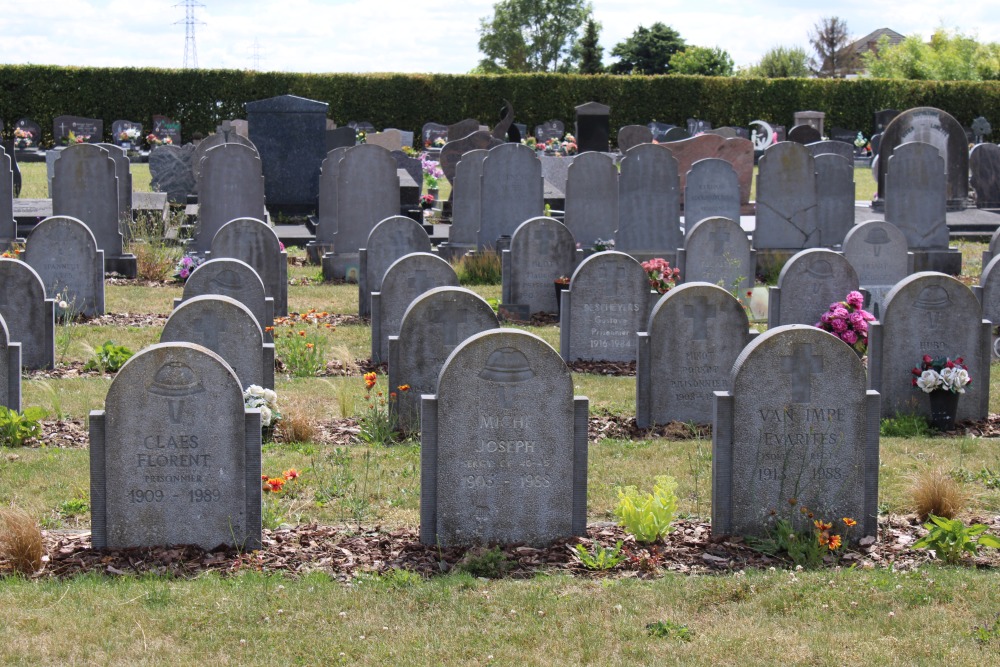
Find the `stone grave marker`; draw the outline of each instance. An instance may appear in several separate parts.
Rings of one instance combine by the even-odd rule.
[[[364,247],[359,250],[360,267],[358,280],[359,306],[359,317],[371,316],[371,292],[380,291],[382,279],[387,269],[398,259],[411,253],[431,253],[431,244],[427,233],[420,224],[405,216],[391,216],[377,223],[370,233]]]
[[[823,153],[815,156],[814,163],[816,171],[817,203],[816,213],[820,239],[819,244],[825,247],[839,246],[847,232],[854,226],[855,192],[853,157],[849,160],[839,155],[831,153]]]
[[[729,390],[732,365],[755,334],[750,332],[748,318],[742,304],[726,289],[709,283],[690,282],[674,288],[662,296],[654,307],[645,331],[638,333],[636,388],[636,419],[639,429],[676,421],[708,425],[713,419],[713,392]]]
[[[11,167],[13,157],[0,147],[0,249],[7,250],[14,243],[24,241],[18,238],[13,206],[14,194],[14,182],[13,173]]]
[[[619,150],[623,154],[635,146],[645,143],[651,143],[653,139],[652,131],[648,127],[641,125],[629,125],[619,129],[617,139],[617,143]]]
[[[582,247],[591,247],[597,239],[611,240],[619,226],[619,175],[617,166],[611,156],[595,152],[588,152],[575,157],[569,165],[565,187],[565,224]],[[567,158],[552,158],[557,161]]]
[[[539,312],[556,313],[559,307],[555,290],[555,280],[562,276],[570,276],[575,268],[576,252],[574,237],[566,225],[552,218],[536,217],[523,222],[513,233],[509,250],[502,251],[502,302],[505,306],[514,305],[526,306],[528,315]]]
[[[366,136],[366,143],[381,146],[390,151],[400,151],[403,145],[402,133],[398,130],[392,129],[389,129]]]
[[[274,210],[296,212],[314,210],[317,201],[320,166],[326,155],[325,146],[326,118],[329,104],[292,95],[281,95],[276,97],[246,103],[249,140],[256,146],[262,165],[267,205]]]
[[[250,266],[260,277],[265,287],[266,295],[274,299],[274,315],[280,317],[287,316],[288,281],[287,274],[287,255],[273,229],[260,220],[249,218],[237,218],[225,224],[216,234],[211,246],[211,258],[232,258],[241,260]]]
[[[575,107],[576,117],[575,137],[577,141],[579,153],[590,151],[608,152],[610,147],[610,107],[594,101]]]
[[[859,290],[859,280],[856,271],[842,254],[826,249],[814,248],[800,251],[791,257],[780,272],[777,285],[769,288],[768,328],[791,324],[815,324],[832,303],[844,300],[849,292]]]
[[[801,249],[819,246],[821,235],[818,220],[818,203],[815,160],[802,144],[795,142],[779,142],[766,150],[760,159],[757,180],[756,202],[757,214],[753,242],[755,249]]]
[[[450,141],[440,150],[439,159],[440,167],[449,183],[455,183],[457,164],[468,152],[475,150],[488,150],[505,143],[500,139],[496,138],[488,130],[480,130],[458,140]]]
[[[15,150],[19,151],[32,150],[38,150],[42,136],[41,128],[39,124],[28,118],[20,118],[15,123],[12,131],[15,142]]]
[[[854,143],[859,133],[859,131],[834,126],[830,128],[829,134],[830,140],[850,145],[852,149],[852,156],[854,153]],[[818,142],[822,144],[826,142]]]
[[[404,147],[408,147],[413,148],[414,146],[415,133],[412,131],[402,130],[395,128],[385,128],[384,132],[398,132],[401,144],[401,146],[395,150],[400,150]]]
[[[849,161],[852,167],[855,153],[853,144],[839,140],[831,139],[806,144],[806,148],[814,158],[824,154],[835,154]]]
[[[539,152],[537,156],[540,162],[542,175],[546,185],[546,193],[552,188],[565,195],[568,187],[568,170],[576,161],[579,155],[571,156],[567,156],[545,155]],[[597,153],[612,159],[610,155]],[[592,152],[585,155],[595,154]]]
[[[678,163],[671,153],[660,146],[652,144],[642,144],[628,151],[622,160],[619,178],[619,226],[615,234],[615,249],[645,260],[654,257],[662,257],[674,264],[676,256],[676,249],[682,246],[683,240],[680,229],[679,214],[680,197]]]
[[[722,217],[738,223],[741,211],[739,178],[731,163],[719,158],[705,158],[695,162],[686,173],[684,191],[684,218],[685,230],[689,230],[698,222],[707,218]]]
[[[192,162],[196,179],[200,185],[201,173],[204,159],[207,155],[209,150],[221,145],[230,144],[240,145],[252,150],[253,155],[259,159],[259,154],[252,142],[235,131],[228,120],[223,122],[216,131],[197,143],[195,154]]]
[[[791,325],[767,330],[748,345],[732,367],[731,390],[716,392],[713,427],[712,534],[764,536],[773,531],[776,520],[791,520],[794,530],[812,536],[813,520],[829,521],[845,543],[855,543],[864,536],[876,536],[878,507],[879,428],[879,394],[866,389],[866,373],[860,359],[850,347],[831,334],[811,326]],[[844,516],[858,522],[853,532],[845,529]]]
[[[306,249],[311,262],[319,264],[323,255],[334,250],[334,241],[338,226],[338,199],[339,165],[349,147],[341,147],[329,151],[321,166],[319,185],[318,205],[315,238],[307,243]]]
[[[822,135],[820,131],[810,125],[796,125],[788,131],[787,140],[805,145],[822,141]]]
[[[398,335],[404,313],[414,299],[429,289],[446,286],[458,287],[458,279],[451,265],[436,255],[429,253],[412,253],[395,261],[386,271],[382,279],[380,291],[371,293],[372,363],[388,362],[388,337]]]
[[[133,185],[130,167],[131,163],[126,149],[116,144],[106,143],[98,143],[97,145],[107,150],[115,164],[115,173],[117,180],[117,190],[119,213],[119,229],[127,239],[130,232],[129,226],[132,221],[133,197]]]
[[[992,324],[984,318],[982,309],[972,290],[954,278],[937,272],[919,272],[909,276],[895,286],[886,297],[884,311],[879,321],[870,323],[868,357],[870,386],[882,395],[882,417],[893,417],[899,414],[930,415],[929,399],[923,391],[911,385],[911,369],[919,365],[923,356],[963,358],[972,380],[959,400],[957,420],[984,420],[988,415],[990,350]]]
[[[985,137],[992,134],[992,129],[990,124],[986,118],[982,116],[979,116],[973,120],[972,126],[972,130],[974,141],[977,145],[982,143]]]
[[[143,128],[140,122],[125,120],[116,120],[112,122],[111,128],[112,142],[124,149],[138,151],[145,139],[143,132]]]
[[[421,135],[423,140],[423,146],[426,148],[434,148],[435,142],[439,139],[446,143],[448,136],[448,126],[442,124],[431,122],[423,124]]]
[[[843,255],[857,272],[860,285],[870,296],[870,302],[865,308],[878,319],[884,307],[885,297],[894,285],[912,273],[913,255],[909,253],[905,235],[892,223],[879,220],[874,220],[861,223],[853,227],[846,235],[843,244]]]
[[[580,360],[629,362],[636,360],[636,332],[646,329],[651,297],[648,278],[640,263],[625,253],[606,250],[587,257],[574,272],[568,290],[563,291],[560,312],[560,353],[567,362]]]
[[[103,120],[67,115],[62,115],[53,119],[53,138],[56,146],[70,144],[70,134],[72,133],[76,143],[98,143],[103,141]]]
[[[665,140],[666,134],[669,130],[675,127],[675,125],[653,121],[647,124],[647,126],[650,130],[654,141],[661,143]]]
[[[707,158],[716,158],[728,161],[736,172],[739,182],[739,202],[745,213],[753,213],[752,208],[749,203],[750,189],[754,167],[754,145],[748,140],[739,138],[725,139],[715,134],[703,134],[689,139],[661,144],[677,159],[681,193],[685,192],[687,174],[693,167],[694,163]]]
[[[237,143],[223,143],[208,150],[201,162],[198,185],[199,199],[198,219],[192,249],[202,255],[210,250],[215,236],[224,225],[237,218],[265,219],[265,187],[261,160],[254,149]]]
[[[220,295],[203,295],[186,299],[171,313],[163,328],[160,339],[161,343],[185,342],[203,346],[222,357],[239,378],[243,390],[254,384],[269,389],[274,389],[274,343],[265,343],[262,329],[252,312],[244,305],[235,299]]]
[[[534,130],[534,136],[537,142],[544,143],[551,139],[561,140],[565,132],[565,126],[562,121],[553,119],[536,126]]]
[[[589,400],[574,396],[570,371],[548,343],[530,333],[513,330],[495,330],[476,334],[462,342],[443,365],[436,395],[423,397],[421,408],[421,543],[445,546],[526,543],[538,546],[586,532],[587,450],[586,424]]]
[[[987,250],[983,252],[981,265],[984,267],[991,261],[993,257],[997,255],[1000,248],[1000,228],[998,228],[991,237]]]
[[[0,405],[17,412],[21,412],[21,344],[11,340],[7,326],[2,316],[0,316]]]
[[[691,134],[686,129],[679,127],[673,127],[666,132],[663,143],[665,144],[675,142],[682,141],[693,138]]]
[[[447,139],[449,142],[461,139],[472,133],[480,130],[480,125],[479,120],[468,118],[448,126],[447,131]]]
[[[706,131],[705,134],[714,134],[726,139],[735,138],[739,137],[739,129],[743,129],[729,126],[723,126],[725,127],[711,129]]]
[[[901,112],[894,109],[886,109],[875,112],[873,115],[873,130],[872,134],[881,133],[885,131],[891,121],[897,117]]]
[[[452,205],[452,222],[447,243],[441,245],[442,256],[453,258],[477,249],[481,214],[481,198],[483,162],[488,154],[487,150],[477,149],[465,153],[457,166],[451,198]]]
[[[14,146],[14,140],[11,139],[0,142],[0,147],[10,160],[10,166],[12,182],[12,192],[13,198],[19,198],[22,187],[23,180],[20,168],[18,162],[18,152]]]
[[[0,257],[0,315],[8,326],[9,340],[21,344],[22,367],[27,370],[33,370],[53,368],[55,359],[54,326],[54,300],[46,297],[44,283],[36,271],[24,261]]]
[[[325,141],[324,145],[327,153],[338,148],[348,148],[356,145],[356,133],[354,129],[346,126],[338,128],[328,129],[324,133]]]
[[[543,183],[540,163],[533,150],[524,145],[507,143],[490,149],[483,161],[480,202],[480,224],[478,243],[480,249],[495,249],[500,236],[511,236],[518,225],[528,219],[542,214],[544,206]]]
[[[738,223],[723,217],[707,217],[691,225],[686,235],[683,248],[679,249],[676,266],[680,271],[681,283],[696,282],[707,282],[735,292],[742,298],[753,286],[756,274],[756,253],[751,247],[749,239]]]
[[[985,264],[980,279],[980,284],[972,288],[982,306],[982,314],[984,319],[992,323],[1000,321],[1000,269],[997,268],[1000,257],[995,257]],[[994,334],[991,338],[992,359],[1000,359],[1000,337]]]
[[[218,258],[209,260],[196,267],[184,284],[182,297],[173,299],[173,309],[178,308],[183,302],[198,296],[224,296],[232,298],[246,306],[254,316],[264,334],[264,343],[273,343],[273,335],[268,329],[273,328],[274,306],[274,298],[266,296],[264,284],[255,270],[246,262],[231,258]]]
[[[211,550],[222,544],[248,550],[261,548],[261,438],[260,415],[258,409],[245,409],[239,378],[222,358],[203,347],[185,342],[153,345],[139,352],[124,365],[109,387],[104,410],[90,412],[90,457],[92,545],[95,549],[194,544]]]
[[[45,293],[52,295],[57,304],[56,313],[61,316],[65,314],[80,313],[89,318],[103,315],[105,311],[104,254],[97,246],[94,236],[84,223],[72,217],[52,216],[38,223],[28,235],[23,260],[35,270],[45,286]],[[69,305],[67,309],[58,308],[58,304],[64,301]]]
[[[446,359],[461,342],[479,332],[499,328],[497,317],[490,305],[478,294],[462,287],[440,287],[431,289],[416,297],[404,313],[398,334],[388,338],[389,388],[396,393],[396,409],[400,428],[405,431],[419,430],[420,396],[438,393],[438,377]],[[400,390],[400,385],[409,385],[409,390]]]
[[[970,183],[976,194],[976,207],[982,209],[1000,209],[1000,148],[997,144],[985,143],[976,145],[971,151],[969,160],[970,166]]]
[[[152,133],[161,140],[170,139],[170,143],[178,146],[182,144],[181,131],[181,123],[166,116],[160,115],[154,115],[152,118]]]
[[[192,143],[181,146],[167,145],[157,146],[150,151],[148,161],[151,178],[151,186],[154,191],[167,193],[169,202],[176,204],[185,204],[188,196],[196,191],[196,181],[193,168],[193,161],[196,148]]]
[[[704,133],[712,130],[712,123],[708,121],[691,118],[688,118],[686,122],[687,132],[692,136]]]
[[[374,133],[376,129],[373,124],[368,121],[356,121],[352,120],[347,123],[347,126],[353,129],[357,132]]]

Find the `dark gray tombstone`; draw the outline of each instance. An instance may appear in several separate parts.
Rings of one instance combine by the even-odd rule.
[[[640,125],[629,125],[619,129],[617,139],[618,150],[623,154],[635,146],[645,143],[651,143],[653,139],[653,133],[648,127]]]
[[[546,194],[553,189],[564,195],[566,194],[568,185],[568,170],[579,156],[546,155],[542,153],[537,154],[541,165],[542,175],[546,185]],[[600,155],[604,155],[610,158],[610,155],[598,153]]]
[[[852,130],[835,126],[830,128],[829,134],[830,140],[850,145],[853,149],[855,140],[860,132],[857,130]]]
[[[514,231],[509,250],[502,251],[502,304],[526,306],[529,314],[540,312],[555,313],[559,307],[555,290],[555,279],[572,274],[576,260],[576,250],[574,238],[568,227],[555,219],[544,217],[535,217],[524,222]]]
[[[132,357],[117,374],[108,392],[104,410],[90,412],[90,457],[92,545],[96,549],[195,544],[209,550],[224,544],[252,551],[261,546],[261,433],[259,409],[245,409],[239,378],[221,357],[201,346],[185,343],[171,343],[150,346]]]
[[[638,333],[638,350],[636,384],[636,421],[639,429],[674,421],[699,424],[710,424],[713,416],[713,392],[729,390],[731,369],[738,356],[756,333],[751,334],[746,312],[742,304],[727,290],[709,283],[691,282],[677,287],[660,297],[650,316],[646,330]]]
[[[389,390],[396,392],[396,411],[399,427],[405,431],[419,430],[420,400],[422,395],[437,394],[438,377],[446,359],[459,344],[474,334],[500,327],[497,317],[490,305],[479,295],[463,287],[439,287],[428,290],[414,299],[403,315],[398,336],[389,336]],[[404,385],[409,385],[405,391],[399,388]]]
[[[388,338],[399,334],[402,318],[410,304],[417,296],[435,287],[458,286],[458,279],[451,265],[436,255],[429,253],[412,253],[395,261],[386,271],[382,279],[380,291],[371,293],[372,362],[377,363],[388,361]]]
[[[590,256],[580,263],[573,275],[568,289],[562,292],[560,328],[560,353],[565,361],[587,360],[598,361],[630,362],[636,359],[636,332],[646,328],[651,298],[647,274],[638,261],[626,254],[614,251],[604,251]]]
[[[151,133],[158,137],[161,141],[169,138],[172,145],[182,145],[181,130],[181,123],[166,116],[160,115],[153,115],[152,120],[153,124]]]
[[[495,137],[488,131],[480,130],[458,140],[450,141],[440,150],[439,159],[440,167],[449,183],[454,183],[458,162],[469,152],[475,150],[488,150],[501,145],[505,142]]]
[[[859,282],[856,271],[842,254],[825,249],[813,248],[798,252],[789,259],[779,275],[778,284],[769,288],[768,328],[791,324],[815,324],[832,303],[844,300],[849,292],[858,290]]]
[[[397,169],[403,169],[413,180],[417,187],[418,196],[422,185],[422,169],[421,160],[417,157],[410,157],[400,150],[394,150],[390,153],[396,161]],[[407,202],[401,202],[404,206]]]
[[[844,158],[850,162],[853,169],[854,152],[853,143],[849,143],[839,140],[830,139],[832,140],[822,140],[817,142],[806,144],[806,148],[814,158],[824,154],[834,154]]]
[[[441,124],[432,122],[424,123],[421,134],[424,148],[431,148],[435,147],[435,142],[439,139],[446,144],[448,136],[448,126]]]
[[[13,173],[11,167],[13,157],[0,147],[0,250],[6,250],[14,243],[23,242],[23,239],[18,238],[13,209],[13,201],[15,197]]]
[[[612,239],[619,226],[619,175],[617,166],[611,157],[603,153],[589,152],[576,156],[569,165],[565,189],[565,223],[576,240],[586,247],[591,247],[597,239],[606,240]],[[552,158],[557,161],[566,158]]]
[[[480,249],[496,249],[498,239],[502,236],[511,236],[518,225],[528,219],[542,214],[544,206],[543,182],[540,163],[533,150],[521,144],[504,144],[491,149],[483,161],[482,182],[480,200],[480,224],[478,243]]]
[[[665,140],[666,134],[668,131],[677,126],[673,125],[654,121],[647,124],[647,126],[650,130],[654,141],[661,143]]]
[[[981,144],[986,136],[992,134],[992,129],[990,124],[985,117],[979,116],[973,120],[972,129],[975,144]]]
[[[819,245],[826,247],[840,246],[846,233],[854,226],[855,190],[853,157],[849,160],[839,155],[831,153],[823,153],[816,156],[814,162],[816,171],[817,201],[816,217],[820,234]]]
[[[574,397],[571,373],[553,349],[541,339],[529,333],[511,330],[493,330],[474,335],[462,342],[442,367],[437,394],[421,399],[421,543],[445,546],[526,543],[539,546],[586,532],[587,450],[586,420],[589,402],[583,397]]]
[[[356,145],[356,133],[354,129],[346,126],[338,128],[325,130],[324,136],[325,138],[324,146],[327,153],[338,148],[348,148]]]
[[[2,149],[10,161],[10,167],[12,182],[12,194],[13,198],[19,198],[23,180],[17,158],[18,151],[14,148],[14,140],[7,140],[0,143],[0,149]]]
[[[456,123],[449,125],[447,129],[447,140],[452,141],[461,139],[472,133],[480,130],[480,124],[478,120],[469,118],[470,119],[464,119]]]
[[[752,213],[753,209],[749,204],[750,193],[754,167],[754,148],[750,141],[738,138],[728,139],[710,133],[684,140],[661,144],[678,160],[678,171],[680,178],[680,189],[682,193],[686,188],[687,173],[693,168],[694,163],[707,158],[715,158],[724,160],[730,163],[736,172],[739,183],[739,202],[741,207],[747,207],[745,213]]]
[[[576,118],[575,136],[580,153],[591,151],[608,152],[610,147],[610,107],[596,102],[589,102],[575,108]]]
[[[957,420],[984,420],[988,414],[990,384],[989,379],[991,332],[993,324],[984,319],[981,306],[970,288],[952,277],[934,272],[920,272],[909,276],[894,287],[887,295],[883,314],[879,320],[870,324],[868,353],[870,386],[882,395],[882,417],[893,417],[900,414],[930,415],[929,400],[922,390],[912,385],[911,369],[919,365],[923,356],[963,358],[973,380],[959,400]]]
[[[199,197],[198,220],[192,249],[200,254],[210,251],[215,236],[220,229],[232,220],[239,218],[265,219],[265,187],[261,161],[254,148],[236,143],[223,143],[208,150],[201,162],[198,187]]]
[[[788,131],[787,140],[804,145],[822,141],[822,135],[818,130],[810,125],[797,125]]]
[[[534,136],[537,141],[543,143],[551,139],[561,140],[565,132],[565,126],[562,121],[553,119],[536,126],[534,132]]]
[[[753,237],[755,249],[803,249],[820,245],[821,235],[818,223],[818,205],[815,160],[802,144],[794,142],[780,142],[766,149],[759,162],[756,198],[756,225]]]
[[[185,300],[170,315],[163,328],[160,339],[161,343],[185,342],[203,346],[222,357],[239,378],[243,389],[255,385],[270,389],[274,389],[274,344],[264,342],[263,332],[253,313],[239,301],[222,295],[202,295]]]
[[[76,143],[99,143],[103,141],[103,120],[67,115],[62,115],[53,119],[53,135],[56,146],[69,144],[71,132]]]
[[[32,370],[53,368],[55,360],[54,325],[55,301],[47,297],[43,281],[36,271],[24,261],[0,257],[0,315],[7,324],[11,341],[20,343],[22,352],[22,368]]]
[[[341,147],[330,151],[322,163],[320,172],[318,209],[315,238],[307,243],[306,249],[310,260],[318,264],[324,254],[334,251],[334,242],[338,226],[338,198],[339,164],[349,147]]]
[[[119,214],[119,230],[127,237],[130,233],[129,225],[132,221],[133,195],[133,186],[130,168],[131,163],[125,148],[116,144],[98,143],[97,145],[107,150],[115,164],[115,172],[117,180],[117,190]]]
[[[776,520],[789,520],[797,534],[812,535],[814,519],[835,523],[834,532],[842,536],[845,545],[876,534],[878,511],[879,423],[879,394],[866,390],[866,371],[855,351],[834,336],[815,327],[792,325],[766,331],[749,344],[732,367],[732,390],[715,393],[715,417],[713,424],[712,534],[759,536],[773,534]],[[843,517],[857,521],[856,530],[847,532]]]
[[[946,180],[945,163],[937,147],[921,142],[913,142],[899,145],[888,159],[889,163],[885,183],[888,190],[885,205],[885,219],[898,226],[905,234],[911,249],[947,249],[949,240],[949,233],[946,223]],[[881,154],[880,160],[886,156]]]
[[[661,257],[675,263],[676,249],[683,244],[679,219],[680,197],[678,163],[669,151],[652,144],[643,144],[629,150],[622,160],[619,181],[619,226],[615,235],[615,249],[642,259]]]
[[[984,143],[973,147],[969,157],[970,171],[970,183],[976,194],[976,207],[982,209],[1000,209],[1000,145],[989,143]]]
[[[367,121],[356,121],[352,120],[347,123],[347,127],[351,128],[357,132],[372,133],[376,131],[376,129],[373,124]]]
[[[666,131],[664,136],[663,143],[668,143],[681,141],[691,139],[692,135],[683,128],[678,127],[674,127]]]
[[[380,146],[390,151],[400,151],[403,144],[400,130],[388,129],[378,133],[371,134],[366,137],[366,143]]]
[[[260,220],[249,218],[237,218],[223,225],[212,240],[211,251],[211,258],[229,258],[238,259],[248,264],[260,277],[265,287],[266,296],[274,298],[274,316],[284,316],[288,315],[287,302],[287,255],[273,229]]]
[[[893,109],[886,109],[875,112],[873,115],[873,130],[872,134],[883,133],[888,126],[890,122],[900,114],[900,111]]]
[[[0,316],[0,405],[17,412],[21,412],[21,344],[11,341],[7,326],[2,316]]]
[[[326,155],[325,147],[326,117],[329,107],[326,103],[291,95],[283,95],[246,104],[249,138],[257,148],[262,164],[267,205],[273,209],[292,212],[315,210],[318,192],[320,166]]]
[[[1000,321],[1000,267],[1000,257],[994,257],[983,268],[979,285],[972,288],[982,306],[982,317],[992,323]],[[992,359],[1000,359],[1000,338],[995,333],[991,338]]]
[[[730,162],[719,158],[704,158],[695,162],[686,174],[684,192],[684,215],[685,229],[689,230],[699,221],[707,218],[720,217],[738,222],[740,218],[740,185],[738,175]]]
[[[371,315],[371,293],[381,291],[381,281],[387,269],[398,259],[408,254],[417,252],[431,253],[430,237],[420,224],[405,216],[391,216],[377,223],[370,233],[364,247],[359,250],[359,272],[358,276],[359,316],[363,317]]]
[[[14,146],[16,151],[36,150],[40,147],[40,143],[42,136],[41,127],[34,121],[28,118],[20,118],[15,123],[12,132],[14,139]]]
[[[248,263],[232,258],[219,258],[209,260],[196,267],[185,282],[182,297],[174,300],[173,305],[175,309],[188,300],[198,296],[226,296],[238,301],[248,308],[255,318],[264,334],[264,342],[273,342],[272,334],[267,329],[273,327],[274,307],[274,299],[266,296],[264,284],[255,270]]]
[[[127,150],[138,151],[145,139],[142,124],[138,122],[126,120],[114,120],[111,126],[111,138],[113,143]]]
[[[913,256],[908,250],[907,240],[902,231],[890,222],[875,220],[857,224],[847,234],[843,242],[843,255],[854,268],[858,276],[860,287],[870,294],[870,302],[865,307],[878,319],[883,311],[885,298],[892,287],[912,272]]]
[[[449,230],[448,241],[442,245],[441,254],[450,258],[464,254],[468,251],[477,249],[481,215],[481,198],[483,162],[489,151],[480,149],[467,152],[457,166],[451,199],[452,203],[452,224]]]
[[[259,159],[259,153],[251,141],[237,132],[230,121],[223,121],[216,131],[197,143],[195,154],[192,162],[196,179],[200,182],[201,171],[204,158],[211,149],[224,144],[236,144],[244,146],[252,150],[253,155]]]
[[[148,161],[151,178],[151,187],[154,191],[167,193],[169,202],[176,204],[185,204],[188,196],[196,191],[197,184],[194,173],[193,163],[196,147],[192,144],[186,144],[182,146],[169,145],[157,146],[150,151]]]
[[[684,241],[684,248],[678,249],[677,267],[680,271],[680,282],[706,282],[717,285],[744,299],[747,290],[752,289],[756,273],[756,253],[751,248],[749,239],[738,223],[730,219],[722,217],[709,217],[698,221],[689,228]]]
[[[35,270],[44,284],[46,294],[51,294],[57,303],[57,312],[61,315],[65,312],[58,304],[64,301],[68,304],[68,311],[90,317],[102,316],[105,311],[104,268],[104,252],[98,249],[94,236],[84,223],[74,218],[63,216],[52,216],[38,223],[28,235],[23,260]]]
[[[687,132],[692,136],[712,130],[712,122],[692,118],[688,118],[686,122]]]

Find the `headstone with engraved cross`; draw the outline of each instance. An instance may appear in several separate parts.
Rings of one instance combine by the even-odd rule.
[[[54,317],[55,303],[53,299],[47,298],[44,283],[38,273],[24,261],[0,257],[0,314],[7,324],[11,341],[21,343],[23,369],[32,370],[53,368],[55,360]]]
[[[866,371],[856,353],[838,338],[813,326],[789,325],[770,329],[756,338],[742,352],[733,366],[731,390],[715,392],[715,414],[713,429],[712,527],[716,534],[764,536],[773,533],[777,520],[789,521],[797,533],[813,534],[813,520],[832,524],[825,536],[839,535],[845,543],[876,535],[877,519],[879,448],[879,394],[866,389]],[[858,522],[853,529],[844,518]]]
[[[421,394],[437,394],[437,379],[444,362],[458,344],[474,334],[499,327],[496,314],[484,299],[470,290],[459,287],[438,287],[427,291],[417,297],[404,312],[398,335],[389,336],[389,389],[396,393],[396,405],[400,428],[408,432],[419,428],[419,408]]]
[[[96,317],[105,313],[104,252],[98,249],[94,236],[84,223],[72,217],[52,216],[38,223],[29,234],[22,259],[36,270],[45,285],[46,293],[52,295],[58,303],[67,302],[67,309],[57,308],[57,314],[61,317],[80,313],[87,317]]]
[[[708,283],[694,282],[675,287],[661,297],[652,312],[646,331],[638,333],[636,420],[640,428],[677,421],[707,424],[711,422],[713,391],[728,389],[731,368],[739,354],[755,334],[750,332],[746,313],[740,302],[725,289]]]
[[[676,249],[682,246],[683,239],[680,229],[679,213],[681,192],[679,183],[678,162],[671,152],[653,144],[641,144],[627,151],[621,162],[619,181],[619,225],[615,235],[616,250],[628,253],[641,261],[660,256],[673,264],[676,260]]]
[[[358,276],[359,316],[363,317],[371,315],[371,293],[381,289],[381,280],[389,266],[399,258],[414,252],[431,252],[430,237],[420,224],[410,218],[403,216],[392,216],[381,221],[372,229],[364,246],[359,251],[359,272]]]
[[[745,232],[741,228],[738,222],[722,217],[711,217],[697,222],[687,232],[684,248],[678,249],[677,264],[682,282],[709,282],[735,292],[742,299],[746,291],[752,288],[756,272],[756,255]]]
[[[535,217],[524,222],[514,231],[510,249],[502,252],[502,304],[507,305],[518,304],[526,306],[528,315],[539,312],[556,312],[558,308],[554,286],[556,278],[570,275],[574,269],[576,252],[574,238],[565,225],[555,219],[543,217]]]
[[[229,258],[216,258],[208,261],[198,266],[189,276],[184,285],[182,298],[174,298],[173,307],[177,309],[183,301],[202,295],[218,295],[230,297],[242,303],[253,313],[264,333],[265,342],[273,342],[273,336],[269,329],[273,330],[274,299],[266,296],[264,284],[257,272],[248,264],[240,260]]]
[[[856,271],[842,254],[826,249],[815,248],[797,252],[784,266],[779,276],[777,286],[769,287],[768,328],[786,324],[815,324],[832,303],[844,300],[849,292],[859,289],[859,281]]]

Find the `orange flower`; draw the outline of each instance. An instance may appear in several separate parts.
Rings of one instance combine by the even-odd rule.
[[[395,392],[390,392],[389,397],[394,400],[397,398],[397,393]]]
[[[377,379],[377,373],[373,371],[365,374],[364,377],[366,388],[369,389],[373,387],[376,383]]]
[[[292,480],[297,478],[300,476],[300,472],[293,468],[283,472],[284,479],[288,480]]]
[[[298,332],[299,336],[304,337],[306,336],[306,332],[303,330],[301,330]]]
[[[328,315],[329,314],[325,311],[319,314],[319,316],[323,318],[327,317]]]
[[[821,531],[829,531],[832,527],[832,523],[827,523],[820,520],[814,520],[814,524],[817,529]]]
[[[268,491],[277,493],[281,491],[283,486],[285,483],[285,479],[281,478],[267,478],[264,484],[264,489]]]
[[[266,481],[268,478],[269,477],[265,474],[262,474],[261,477],[262,481]]]
[[[793,506],[797,504],[797,499],[795,498],[789,498],[788,503]]]
[[[265,332],[272,332],[274,331],[274,327],[272,326],[267,326],[269,327],[265,327]]]
[[[326,328],[333,328],[333,325],[331,323],[327,323],[325,324]]]
[[[832,551],[840,548],[841,544],[841,537],[838,535],[832,535],[829,540],[828,548]]]
[[[841,520],[849,527],[854,527],[857,523],[855,519],[845,517]]]
[[[829,543],[829,538],[828,533],[824,532],[818,535],[818,542],[820,546],[825,546]]]
[[[410,387],[411,386],[407,384],[403,384],[398,386],[398,390],[404,392],[405,392],[409,391]]]
[[[314,344],[312,343],[307,343],[306,346],[306,348],[311,350],[312,349],[314,348]]]

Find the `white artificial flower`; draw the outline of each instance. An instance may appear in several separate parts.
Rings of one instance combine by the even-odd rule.
[[[965,386],[969,383],[971,379],[967,370],[955,367],[951,377],[951,384],[952,390],[958,393],[965,393]]]
[[[925,392],[929,393],[940,387],[942,383],[942,377],[935,370],[925,370],[917,380],[917,386]]]
[[[261,422],[262,426],[270,426],[272,419],[272,411],[266,406],[260,406]]]
[[[269,406],[276,406],[277,398],[276,392],[270,389],[263,389],[263,396],[265,400]]]
[[[253,384],[255,385],[251,385],[247,388],[247,392],[253,396],[265,397],[265,390],[261,386]]]

